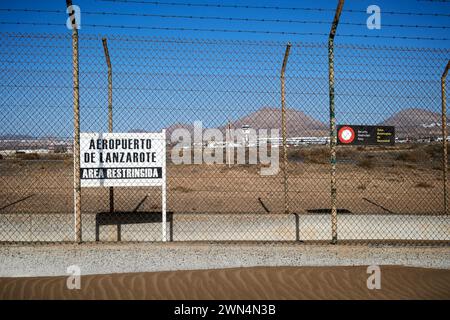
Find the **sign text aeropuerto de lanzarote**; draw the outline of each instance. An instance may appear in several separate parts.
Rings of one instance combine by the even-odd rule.
[[[143,186],[162,186],[165,176],[165,162],[166,153],[165,132],[160,133],[81,133],[80,138],[80,163],[81,187],[109,187],[118,186],[122,187]]]
[[[339,145],[395,145],[395,126],[378,126],[356,125],[337,125],[337,141]]]

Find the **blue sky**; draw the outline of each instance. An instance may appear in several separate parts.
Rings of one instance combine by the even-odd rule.
[[[112,25],[197,28],[242,29],[299,32],[310,32],[329,33],[329,24],[309,24],[204,20],[174,19],[151,17],[108,16],[85,14],[83,12],[105,11],[127,13],[140,13],[170,15],[215,16],[240,18],[310,20],[332,21],[333,12],[249,9],[193,7],[98,1],[94,0],[82,0],[72,2],[82,9],[82,31],[88,33],[115,34],[128,34],[193,37],[205,38],[234,39],[308,41],[323,41],[327,37],[321,36],[279,35],[232,33],[218,33],[204,32],[96,28],[83,25],[102,24]],[[365,10],[371,4],[377,4],[382,10],[382,24],[395,24],[449,26],[450,17],[413,16],[385,14],[384,12],[443,13],[450,14],[450,3],[435,1],[401,0],[397,1],[377,0],[347,0],[344,9]],[[65,25],[66,15],[62,13],[32,13],[0,12],[1,21],[19,21],[61,23],[61,26],[33,26],[1,25],[1,31],[42,32],[67,32]],[[338,32],[344,34],[434,37],[448,37],[448,30],[384,27],[380,30],[369,30],[363,26],[340,25]],[[248,0],[207,1],[203,0],[187,1],[174,0],[165,2],[239,4],[246,5],[292,7],[307,7],[329,9],[335,9],[337,1],[331,0],[278,1]],[[21,1],[0,1],[0,8],[19,8],[61,10],[65,10],[65,0],[49,0],[37,1],[23,0]],[[337,41],[356,43],[385,44],[396,44],[403,45],[448,47],[448,42],[436,41],[369,39],[342,38],[337,37]],[[343,12],[341,22],[350,22],[365,23],[368,15],[363,13]]]
[[[80,53],[81,119],[82,131],[106,131],[107,86],[104,59],[100,40],[102,36],[108,37],[114,72],[114,119],[116,132],[140,129],[155,131],[177,122],[191,123],[195,120],[202,120],[206,126],[218,126],[241,117],[264,106],[279,107],[279,69],[284,51],[284,43],[291,41],[294,45],[287,72],[287,103],[289,107],[302,111],[324,122],[328,122],[326,36],[148,30],[93,27],[88,25],[115,25],[149,27],[255,30],[279,32],[320,33],[328,34],[330,24],[310,24],[203,20],[129,16],[93,15],[88,12],[107,12],[268,19],[279,19],[332,21],[334,12],[190,7],[96,1],[73,1],[81,7]],[[449,56],[450,41],[384,39],[344,37],[339,34],[450,38],[448,29],[426,29],[387,27],[383,24],[425,25],[450,27],[450,17],[438,17],[384,14],[383,11],[450,14],[450,3],[408,0],[394,1],[347,1],[343,10],[366,10],[368,5],[375,4],[381,7],[382,13],[382,30],[369,30],[364,26],[339,25],[336,44],[344,46],[337,49],[336,66],[337,117],[339,123],[372,124],[377,123],[403,108],[423,108],[438,112],[440,107],[439,76]],[[26,34],[58,34],[53,40],[24,39],[6,43],[0,51],[0,134],[13,133],[17,134],[70,136],[72,131],[72,106],[70,44],[70,31],[65,27],[66,13],[21,13],[0,11],[0,22],[42,22],[56,24],[61,26],[0,25],[1,32],[18,32]],[[145,47],[120,41],[120,35],[190,39],[241,40],[244,44],[219,45],[214,53],[197,53],[206,47],[199,42],[189,46],[152,43]],[[214,1],[193,0],[182,3],[210,3],[335,9],[337,1]],[[65,10],[65,0],[52,1],[0,1],[0,8],[19,8],[53,10]],[[365,23],[369,14],[343,12],[340,22]],[[248,40],[276,42],[277,46],[253,47]],[[383,46],[394,46],[429,49],[399,50],[382,50]],[[31,53],[32,43],[43,45]],[[441,49],[437,53],[428,50],[431,48]],[[379,49],[365,50],[367,45]],[[317,44],[306,48],[303,43]],[[87,38],[92,34],[97,35],[92,39]]]
[[[328,33],[330,26],[325,24],[309,24],[262,22],[225,21],[209,20],[171,19],[154,17],[120,16],[83,14],[83,12],[97,12],[144,13],[148,14],[213,16],[241,18],[332,21],[333,12],[249,9],[194,7],[113,2],[80,0],[73,2],[82,9],[82,31],[88,33],[115,34],[131,34],[206,38],[233,39],[309,41],[324,41],[326,36],[278,35],[238,33],[214,33],[208,32],[118,29],[83,26],[85,24],[167,27],[263,30],[292,32],[311,32]],[[377,4],[382,10],[382,24],[395,24],[449,26],[450,17],[413,16],[385,14],[384,12],[443,13],[450,14],[450,3],[435,1],[402,0],[398,1],[375,0],[347,0],[344,9],[365,10],[371,4]],[[0,12],[1,21],[19,21],[60,23],[62,26],[33,26],[1,25],[2,31],[45,32],[67,32],[65,25],[66,13],[34,13]],[[384,27],[380,30],[369,30],[363,26],[340,25],[338,33],[345,34],[402,36],[437,37],[446,37],[449,30]],[[203,0],[183,1],[167,1],[168,2],[251,5],[264,6],[303,7],[329,9],[335,9],[337,1],[324,0],[284,1],[255,1],[251,0],[239,1],[207,1]],[[39,1],[21,0],[23,1],[1,1],[1,8],[19,8],[61,10],[65,10],[65,0],[47,0]],[[403,45],[445,47],[449,44],[441,41],[395,40]],[[368,15],[364,13],[343,12],[341,22],[365,23]],[[363,39],[345,38],[346,43],[393,44],[391,39]],[[336,41],[345,41],[339,37]]]

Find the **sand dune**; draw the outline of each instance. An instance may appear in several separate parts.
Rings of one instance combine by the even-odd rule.
[[[366,267],[358,267],[263,267],[165,272],[95,275],[82,276],[80,290],[67,290],[65,277],[13,278],[0,278],[0,299],[450,299],[450,270],[444,270],[385,266],[381,267],[381,290],[368,290],[366,284],[367,278]]]

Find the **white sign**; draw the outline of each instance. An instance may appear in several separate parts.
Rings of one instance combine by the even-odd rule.
[[[80,165],[81,187],[115,187],[150,186],[161,186],[165,185],[166,148],[165,131],[158,133],[81,133],[80,138]]]

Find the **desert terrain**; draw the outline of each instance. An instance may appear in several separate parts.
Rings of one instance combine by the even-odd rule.
[[[260,241],[329,240],[331,232],[330,215],[330,177],[329,150],[327,146],[290,146],[288,150],[288,163],[287,170],[289,215],[284,212],[283,161],[278,174],[270,176],[260,176],[261,165],[245,164],[200,164],[176,165],[171,162],[169,148],[167,170],[167,240],[179,241],[253,240]],[[337,198],[340,238],[350,240],[370,239],[375,240],[448,240],[449,230],[448,217],[444,212],[441,143],[424,144],[401,144],[391,147],[359,147],[339,146],[337,154]],[[31,154],[15,154],[0,161],[0,233],[1,241],[73,241],[73,163],[70,154]],[[110,214],[109,188],[82,188],[83,241],[161,241],[161,188],[133,187],[129,188],[114,188],[114,213]]]
[[[145,273],[91,275],[81,276],[81,290],[68,290],[66,286],[67,277],[4,278],[0,278],[0,299],[182,299],[225,299],[238,300],[253,299],[257,300],[276,299],[404,299],[450,299],[450,271],[443,269],[429,269],[393,266],[381,266],[381,290],[369,290],[366,283],[369,276],[366,272],[367,266],[356,267],[265,267],[157,272]]]
[[[436,143],[425,145],[398,145],[394,147],[338,147],[337,182],[338,206],[342,213],[363,214],[387,213],[392,214],[443,214],[443,190],[441,145]],[[262,165],[214,164],[173,165],[169,158],[167,167],[168,209],[173,212],[212,213],[283,213],[283,176],[282,167],[276,176],[263,176],[259,174]],[[71,214],[73,210],[73,164],[70,155],[31,155],[0,159],[0,213],[44,213]],[[290,211],[297,213],[322,213],[329,209],[330,197],[330,170],[327,146],[289,147],[288,180],[288,198]],[[135,188],[115,188],[115,210],[124,212],[153,211],[160,209],[160,191],[156,188]],[[96,213],[109,211],[109,188],[82,188],[82,213]],[[282,164],[282,153],[280,149],[280,167]]]

